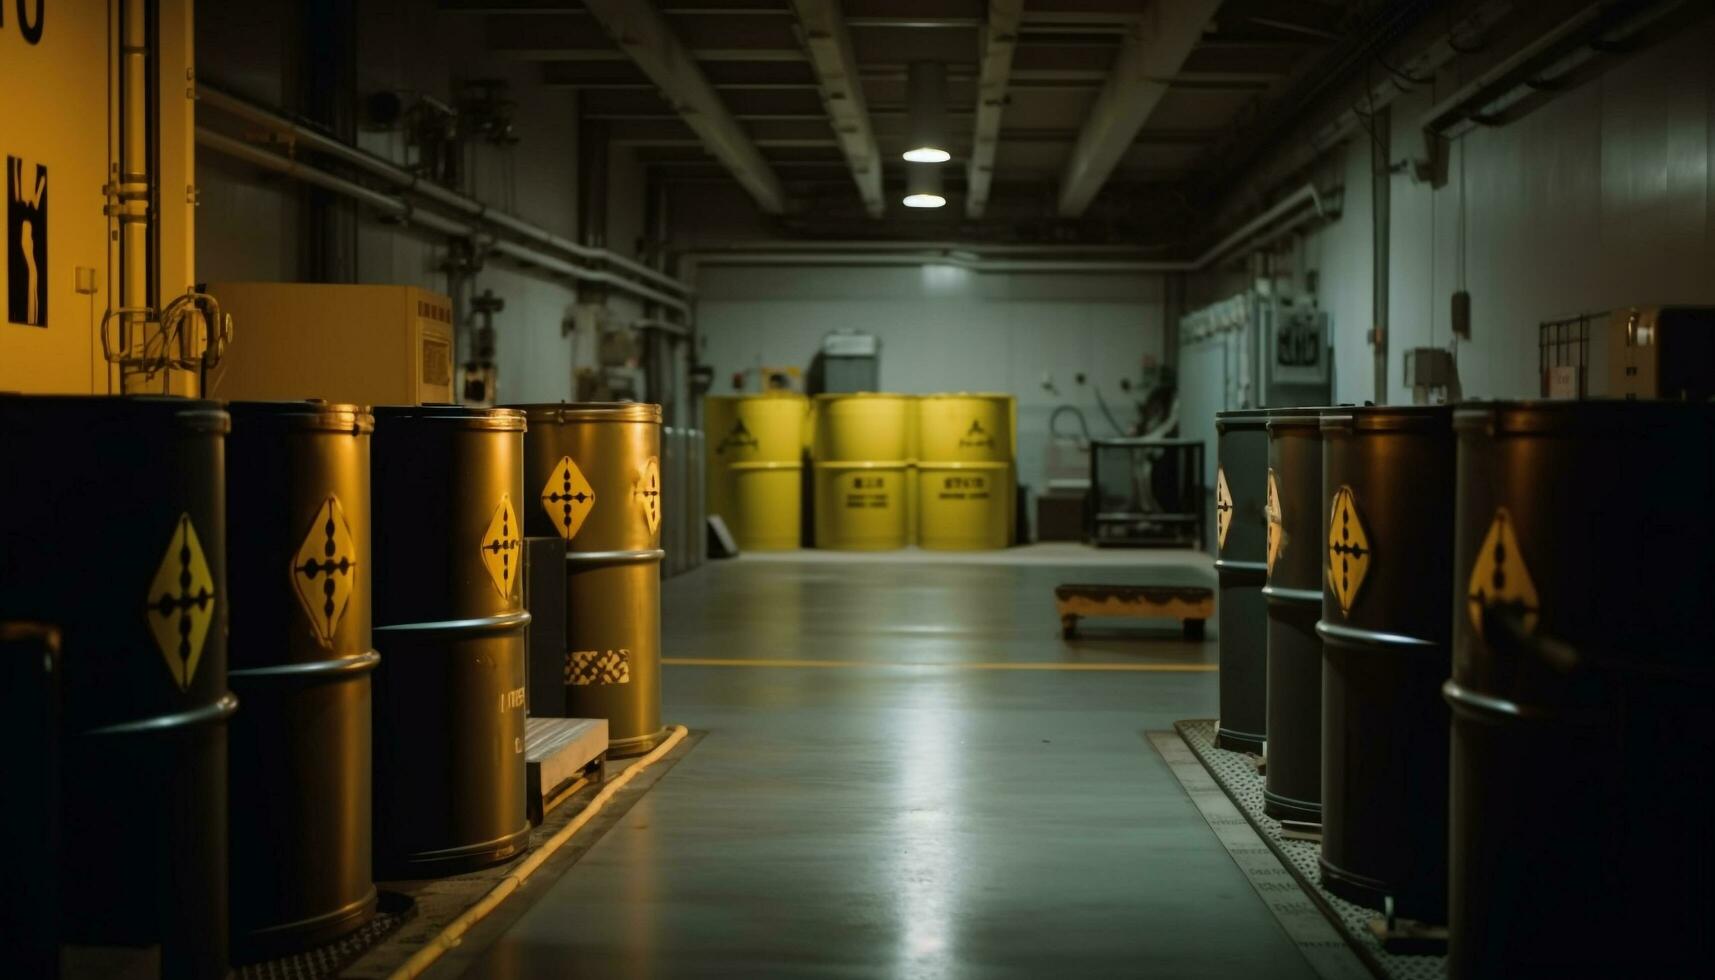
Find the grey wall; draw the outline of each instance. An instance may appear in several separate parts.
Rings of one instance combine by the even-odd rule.
[[[473,154],[469,192],[568,237],[577,237],[577,92],[540,85],[538,64],[491,57],[484,48],[482,16],[437,10],[416,0],[377,0],[358,7],[357,93],[397,90],[451,100],[458,79],[505,78],[511,85],[521,143],[509,150],[483,146]],[[198,278],[203,281],[236,280],[299,281],[308,278],[300,265],[300,195],[296,187],[205,150],[198,153]],[[596,340],[587,330],[566,337],[560,329],[580,295],[574,287],[492,260],[474,279],[473,294],[490,288],[507,302],[496,318],[500,397],[504,402],[571,399],[575,368],[594,364]],[[252,4],[199,4],[198,49],[200,74],[269,106],[292,106],[294,4],[286,0],[258,0]],[[356,282],[412,284],[442,292],[450,290],[443,242],[364,216],[356,234]],[[613,151],[608,247],[630,255],[642,234],[645,179],[627,150]],[[407,146],[397,132],[359,132],[360,146],[401,163],[407,160]],[[638,304],[618,295],[608,303],[619,323],[639,316]]]
[[[697,276],[703,358],[714,367],[715,392],[730,391],[732,374],[761,365],[795,365],[806,369],[826,333],[843,328],[874,334],[882,341],[881,384],[884,389],[909,393],[968,391],[1011,393],[1019,399],[1019,474],[1025,483],[1040,489],[1045,480],[1049,414],[1061,403],[1080,407],[1096,437],[1115,435],[1095,404],[1094,385],[1124,425],[1136,414],[1119,380],[1139,380],[1144,357],[1162,358],[1162,282],[1159,276],[1132,274],[983,274],[945,264],[891,267],[704,267]],[[1042,388],[1045,375],[1057,387],[1057,395]],[[1082,387],[1073,380],[1080,371],[1088,377]]]

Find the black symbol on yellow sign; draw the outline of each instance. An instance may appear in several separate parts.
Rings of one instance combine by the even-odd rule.
[[[1470,620],[1477,634],[1483,636],[1483,614],[1490,610],[1518,614],[1525,632],[1534,631],[1540,611],[1538,594],[1523,558],[1510,514],[1506,508],[1498,508],[1479,550],[1468,581],[1467,604]]]
[[[969,428],[961,438],[958,444],[960,448],[992,448],[994,444],[993,436],[985,431],[979,419],[973,419]]]
[[[630,680],[629,665],[630,653],[628,649],[621,648],[616,650],[586,651],[574,651],[569,654],[565,670],[565,683],[569,686],[596,686],[628,684]]]
[[[659,464],[657,457],[650,457],[643,466],[634,489],[635,496],[639,499],[644,517],[651,534],[658,530],[661,519],[660,482]]]
[[[1218,547],[1223,548],[1232,522],[1233,501],[1229,487],[1225,478],[1224,469],[1217,468],[1216,507],[1218,539]]]
[[[147,618],[149,628],[170,671],[181,690],[187,690],[194,676],[213,617],[216,598],[213,579],[197,534],[188,514],[182,514],[149,588]]]
[[[1366,531],[1357,512],[1354,495],[1349,487],[1343,485],[1335,492],[1330,519],[1328,549],[1328,576],[1329,584],[1343,615],[1348,615],[1365,578],[1372,559],[1372,552]]]
[[[570,540],[576,535],[595,504],[595,495],[592,487],[570,457],[563,457],[550,476],[540,495],[544,509],[563,538]]]
[[[356,573],[355,545],[337,496],[330,495],[324,501],[292,561],[291,574],[294,589],[321,645],[330,646],[354,588]]]
[[[1271,467],[1267,474],[1267,496],[1265,513],[1267,522],[1267,572],[1271,574],[1276,562],[1286,543],[1281,502],[1275,473]]]
[[[45,166],[8,156],[6,160],[6,210],[7,318],[11,323],[44,328],[47,324],[49,272],[48,263],[48,172]]]
[[[503,496],[483,537],[481,548],[482,560],[496,587],[504,597],[510,598],[517,576],[521,542],[517,520],[508,495]]]
[[[745,421],[741,418],[735,420],[733,428],[721,441],[716,448],[717,454],[723,454],[729,449],[747,449],[754,450],[759,449],[759,441],[747,428]]]

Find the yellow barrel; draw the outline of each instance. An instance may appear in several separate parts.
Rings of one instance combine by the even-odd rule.
[[[707,462],[710,511],[722,515],[741,550],[790,550],[801,546],[802,452],[808,399],[795,392],[769,392],[734,396],[709,396],[705,401],[705,426],[711,441]]]
[[[908,478],[911,458],[911,396],[896,394],[872,393],[820,394],[816,399],[814,447],[815,526],[817,547],[840,550],[889,550],[903,547],[909,542]]]
[[[626,402],[526,406],[524,482],[539,499],[525,510],[525,531],[532,536],[557,534],[567,540],[566,713],[572,717],[605,718],[609,723],[611,757],[645,754],[666,735],[661,720],[659,567],[662,561],[661,528],[666,507],[678,505],[661,499],[661,406]]]
[[[917,401],[916,423],[918,452],[915,474],[917,541],[923,548],[937,550],[979,550],[1003,548],[1010,543],[1014,517],[1015,400],[1009,395],[956,393],[921,396]]]

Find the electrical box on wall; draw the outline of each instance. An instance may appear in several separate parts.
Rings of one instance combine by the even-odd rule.
[[[208,395],[215,398],[257,400],[320,398],[328,401],[376,405],[454,402],[452,306],[448,297],[411,286],[278,283],[215,283],[205,287],[234,319],[234,338],[220,366],[210,375]]]

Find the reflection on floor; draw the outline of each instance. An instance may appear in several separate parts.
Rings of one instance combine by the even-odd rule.
[[[1215,646],[1179,640],[1176,624],[1061,643],[1051,590],[1061,580],[1208,582],[1207,556],[1141,563],[1077,567],[1075,550],[1064,561],[981,561],[749,559],[709,565],[665,584],[665,649],[670,658],[748,662],[741,666],[668,666],[665,677],[667,718],[709,735],[566,874],[513,899],[530,903],[497,938],[444,964],[474,976],[1008,976],[1309,977],[1311,970],[1228,857],[1142,733],[1215,712],[1216,675],[1206,670],[1100,669],[1213,664]],[[1096,669],[1011,669],[1058,663]]]

